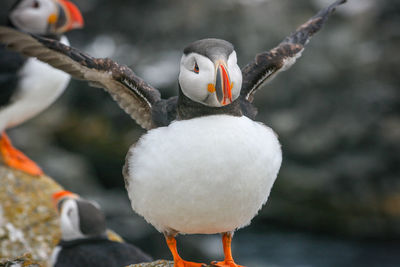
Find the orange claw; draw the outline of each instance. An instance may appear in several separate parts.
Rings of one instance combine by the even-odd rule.
[[[41,169],[36,163],[31,160],[20,151],[13,147],[10,140],[7,135],[3,132],[0,138],[0,150],[3,160],[5,164],[12,168],[17,169],[34,176],[39,176],[43,175],[43,171]]]
[[[228,232],[230,233],[224,233],[222,237],[223,247],[225,257],[224,261],[219,262],[215,261],[211,263],[213,266],[222,267],[246,267],[244,266],[238,265],[234,262],[231,251],[232,233]]]
[[[175,237],[173,237],[165,235],[166,241],[169,248],[173,256],[174,262],[174,267],[206,267],[206,264],[201,263],[197,263],[185,261],[180,257],[177,250],[176,241]]]

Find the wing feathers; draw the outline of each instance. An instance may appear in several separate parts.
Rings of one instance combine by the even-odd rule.
[[[323,9],[305,23],[298,27],[296,31],[286,38],[276,47],[269,51],[261,53],[256,56],[254,61],[245,66],[242,70],[243,78],[243,83],[241,92],[241,96],[252,103],[256,91],[265,83],[273,78],[276,74],[289,68],[295,63],[296,59],[300,57],[305,45],[307,44],[312,36],[321,29],[323,25],[331,14],[332,14],[337,6],[346,2],[346,0],[338,0],[325,9]]]
[[[56,68],[68,73],[77,79],[85,80],[96,87],[101,87],[108,91],[113,98],[120,106],[125,111],[145,129],[150,129],[155,127],[152,120],[152,106],[161,100],[160,93],[140,78],[130,69],[126,66],[120,65],[108,58],[94,58],[74,48],[65,45],[57,41],[26,34],[7,27],[0,27],[0,42],[5,43],[9,49],[23,54],[26,56],[35,57],[42,61],[47,63]]]
[[[305,23],[298,27],[294,33],[284,39],[282,43],[296,43],[306,45],[309,41],[312,35],[319,31],[328,18],[335,10],[337,6],[343,4],[348,0],[338,0],[326,8],[321,10],[315,15],[311,18]]]

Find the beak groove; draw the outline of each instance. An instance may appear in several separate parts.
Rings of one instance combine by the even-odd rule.
[[[221,103],[224,97],[223,79],[222,72],[221,73],[221,68],[220,65],[217,69],[216,81],[215,84],[217,100]]]
[[[215,85],[215,89],[218,102],[224,105],[230,104],[232,101],[232,87],[233,83],[230,82],[229,74],[228,73],[224,64],[219,63],[217,69],[216,80]]]

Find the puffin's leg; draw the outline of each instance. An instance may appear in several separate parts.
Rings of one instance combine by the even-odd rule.
[[[213,266],[224,267],[243,267],[245,266],[238,265],[234,262],[231,251],[231,245],[233,234],[233,232],[226,232],[228,233],[223,233],[222,237],[223,247],[225,257],[224,261],[218,262],[215,261],[213,262],[212,263]]]
[[[44,174],[40,167],[26,156],[20,151],[13,147],[9,138],[4,131],[0,137],[0,150],[4,163],[10,167],[20,170],[34,176],[39,176]]]
[[[175,236],[177,235],[175,234],[172,235],[164,233],[164,235],[166,239],[167,244],[172,254],[174,262],[174,267],[206,267],[206,264],[198,263],[191,262],[185,261],[179,256],[177,249]]]

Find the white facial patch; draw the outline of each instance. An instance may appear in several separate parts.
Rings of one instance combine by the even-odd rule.
[[[80,223],[78,208],[76,201],[72,199],[67,199],[63,204],[61,210],[60,220],[60,224],[62,236],[62,240],[68,241],[77,239],[82,238],[85,236],[80,232],[79,221]]]
[[[55,1],[43,0],[24,0],[12,11],[9,17],[12,23],[18,28],[24,31],[35,34],[46,34],[48,29],[48,19],[51,14],[57,14],[57,7]]]
[[[179,81],[182,90],[185,95],[192,100],[199,103],[206,104],[211,94],[207,89],[208,84],[214,84],[215,80],[215,69],[213,62],[208,58],[199,54],[195,53],[191,53],[188,55],[183,55],[181,61],[179,77]],[[195,63],[198,67],[198,73],[195,72]]]

